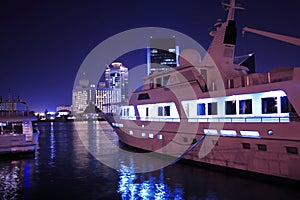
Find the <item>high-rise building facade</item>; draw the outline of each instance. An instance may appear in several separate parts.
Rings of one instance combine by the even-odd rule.
[[[96,101],[96,88],[95,84],[90,84],[88,79],[84,78],[83,78],[79,81],[79,85],[74,88],[76,89],[73,89],[72,96],[72,110],[74,114],[79,114],[83,113],[88,106],[90,104],[91,104],[95,105]]]
[[[171,68],[178,66],[178,62],[179,48],[176,44],[176,42],[175,37],[171,38],[150,38],[150,47],[147,48],[147,71],[148,75],[153,73],[156,71],[164,71]]]
[[[107,66],[107,68],[105,72],[105,82],[99,82],[98,85],[96,92],[96,106],[105,113],[110,113],[114,114],[117,112],[119,104],[123,104],[128,102],[128,68],[124,66],[123,65],[122,63],[118,62],[114,62],[110,65],[112,66]]]
[[[103,84],[99,84],[98,86],[99,86],[96,91],[96,105],[102,112],[107,113],[116,113],[116,106],[110,105],[117,102],[121,102],[121,100],[120,89],[112,88],[106,88],[104,83],[104,87]]]
[[[111,68],[109,65],[107,68],[105,72],[105,80],[106,88],[111,88],[113,89],[120,90],[120,94],[119,92],[120,98],[120,102],[128,102],[128,68],[124,66],[123,65],[122,63],[118,62],[114,62],[111,64]]]

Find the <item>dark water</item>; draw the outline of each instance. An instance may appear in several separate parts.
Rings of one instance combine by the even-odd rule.
[[[249,179],[236,175],[228,174],[201,169],[198,167],[181,163],[177,163],[148,173],[134,173],[131,169],[135,167],[133,161],[131,166],[122,165],[120,158],[116,158],[116,162],[121,163],[121,167],[117,170],[109,167],[101,162],[93,156],[89,152],[84,145],[83,139],[78,132],[86,133],[86,129],[92,129],[99,130],[99,127],[105,127],[111,141],[118,145],[117,136],[107,128],[106,122],[85,122],[63,123],[58,122],[50,123],[38,123],[40,133],[40,139],[39,148],[34,156],[13,158],[0,158],[0,199],[206,199],[300,199],[300,191],[296,187],[292,187],[288,185],[281,185]],[[91,149],[100,149],[108,152],[113,151],[113,145],[105,146],[105,150],[99,147],[104,144],[99,143],[97,132],[91,132],[86,141]]]

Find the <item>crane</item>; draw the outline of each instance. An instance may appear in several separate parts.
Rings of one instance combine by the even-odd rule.
[[[300,39],[298,38],[278,34],[265,31],[255,29],[247,27],[245,27],[242,29],[242,33],[244,36],[245,32],[249,32],[253,33],[267,37],[271,38],[285,42],[296,45],[296,46],[300,46]]]

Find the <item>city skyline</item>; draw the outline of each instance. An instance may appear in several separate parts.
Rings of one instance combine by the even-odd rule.
[[[80,65],[91,50],[100,43],[111,36],[133,28],[144,27],[162,27],[176,30],[188,35],[207,48],[212,39],[208,33],[218,18],[225,20],[226,13],[220,5],[221,1],[207,1],[189,1],[181,4],[170,1],[159,2],[160,6],[154,3],[133,1],[132,4],[125,2],[108,2],[104,5],[97,1],[79,2],[44,1],[40,2],[31,1],[13,2],[1,2],[1,22],[2,29],[0,33],[1,49],[1,57],[0,62],[2,73],[2,77],[0,89],[0,95],[6,100],[9,89],[13,98],[19,97],[29,102],[30,109],[40,112],[46,109],[55,111],[56,106],[71,104],[72,100],[72,91],[75,78]],[[243,39],[241,35],[241,28],[246,26],[290,36],[299,37],[300,33],[300,28],[295,25],[299,18],[297,14],[300,2],[295,0],[284,4],[274,2],[248,1],[238,1],[246,10],[236,13],[238,33],[237,49],[236,56],[254,52],[256,56],[256,68],[258,72],[265,72],[277,66],[300,66],[299,57],[300,49],[296,46],[249,33]],[[118,60],[129,68],[146,63],[146,57],[141,51],[138,57],[132,56],[125,60]],[[123,8],[118,12],[111,12],[117,8]]]

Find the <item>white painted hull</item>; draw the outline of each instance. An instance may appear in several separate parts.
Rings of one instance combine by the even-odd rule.
[[[37,133],[33,133],[33,140],[31,141],[26,141],[26,136],[23,134],[14,134],[0,135],[0,154],[20,153],[24,153],[33,152],[36,150],[38,144],[38,140],[39,134],[37,131]]]
[[[299,134],[299,122],[294,122],[286,124],[254,123],[249,124],[241,123],[236,124],[228,123],[224,123],[224,130],[230,130],[235,129],[239,132],[241,130],[259,130],[260,133],[263,133],[260,138],[250,138],[239,136],[235,137],[227,136],[205,136],[205,140],[201,141],[193,150],[189,150],[193,143],[194,139],[198,140],[205,134],[199,134],[204,132],[203,129],[208,128],[209,123],[199,123],[198,132],[197,136],[190,132],[187,125],[184,133],[178,133],[174,130],[180,125],[176,122],[168,122],[165,127],[158,132],[163,134],[163,139],[159,140],[156,133],[153,138],[149,138],[149,133],[154,133],[153,129],[149,130],[145,126],[142,130],[140,126],[132,127],[127,127],[127,120],[118,120],[118,123],[121,123],[125,126],[122,128],[114,127],[120,141],[131,146],[142,149],[175,156],[200,163],[204,163],[263,174],[300,181],[300,156],[297,154],[288,153],[285,147],[296,147],[300,150],[300,140],[295,140],[293,136]],[[209,147],[213,143],[211,150],[207,155],[203,156],[204,149]],[[266,151],[257,149],[259,144],[263,144],[267,147]],[[250,143],[250,149],[243,148],[243,143]],[[274,135],[268,135],[267,132],[272,126]],[[142,132],[146,133],[146,137],[141,137]]]

